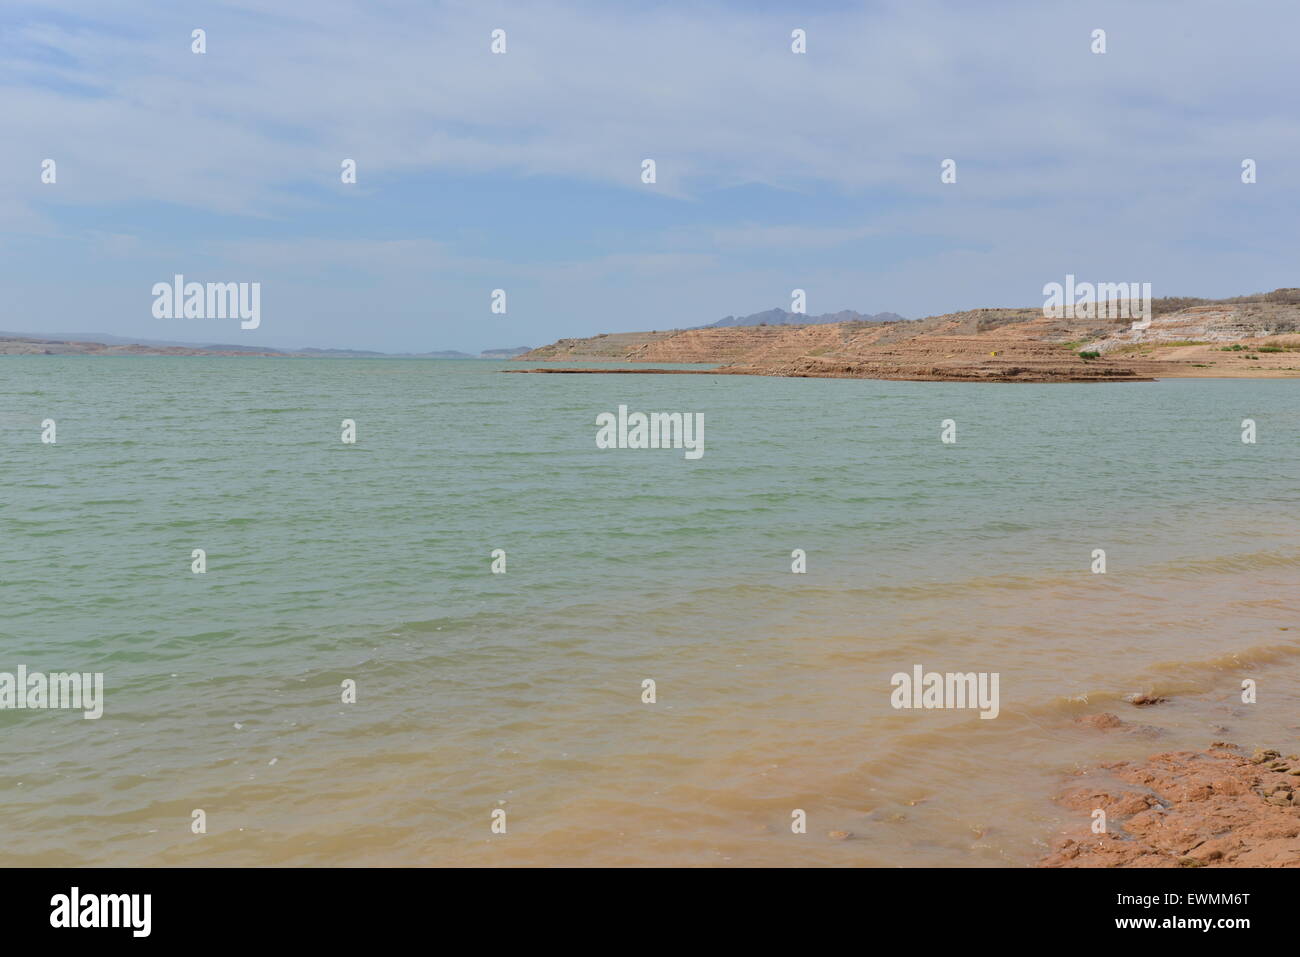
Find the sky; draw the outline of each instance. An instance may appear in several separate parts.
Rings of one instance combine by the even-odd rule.
[[[4,0],[0,8],[0,330],[42,333],[94,332],[147,339],[409,352],[541,345],[561,337],[696,325],[791,304],[792,290],[805,290],[808,313],[891,311],[913,318],[980,306],[1041,306],[1046,282],[1151,282],[1154,295],[1228,296],[1299,285],[1300,6],[1289,0],[1217,2],[799,2],[579,3],[401,0],[79,0]],[[152,287],[178,274],[188,281],[261,283],[261,324],[253,330],[227,319],[155,318]],[[491,312],[493,289],[506,290],[506,313]],[[343,160],[356,160],[356,183],[341,182]],[[1257,182],[1242,183],[1242,160],[1255,160]],[[940,182],[943,160],[956,161],[956,182]],[[806,31],[806,54],[791,51],[793,30]],[[504,30],[506,53],[492,53],[492,31]],[[656,182],[642,182],[643,159],[655,160]],[[206,53],[193,53],[193,30],[205,30]],[[41,182],[44,160],[55,160],[55,183]],[[1093,53],[1095,29],[1105,30],[1106,53]]]

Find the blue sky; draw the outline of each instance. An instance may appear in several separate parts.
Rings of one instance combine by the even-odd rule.
[[[1300,284],[1297,233],[1300,133],[1296,104],[1300,7],[1291,2],[961,2],[595,4],[322,0],[306,3],[113,0],[7,0],[0,9],[0,330],[100,333],[183,341],[415,351],[537,345],[565,336],[694,325],[789,304],[791,289],[806,289],[809,312],[888,310],[915,317],[980,306],[1041,305],[1043,285],[1072,273],[1086,281],[1149,281],[1158,295],[1224,296]],[[228,320],[154,319],[150,288],[180,272],[192,280],[261,282],[262,324],[247,332]],[[340,183],[342,159],[358,161],[358,184]],[[508,292],[507,315],[489,312],[492,289]],[[792,29],[807,30],[808,53],[790,52]],[[658,183],[640,182],[642,159],[656,159]],[[957,160],[957,183],[940,183],[940,162]],[[1240,182],[1242,159],[1257,161],[1258,183]],[[505,29],[508,53],[492,55],[490,33]],[[40,183],[43,159],[57,161],[57,183]],[[192,29],[207,31],[207,53],[191,53]],[[1106,30],[1107,53],[1089,51],[1095,28]]]

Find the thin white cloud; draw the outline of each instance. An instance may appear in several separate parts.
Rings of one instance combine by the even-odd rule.
[[[420,296],[442,299],[449,329],[480,310],[484,288],[507,281],[531,284],[529,341],[617,326],[692,324],[784,303],[792,285],[814,286],[818,308],[890,309],[912,315],[946,306],[1031,302],[1021,293],[1070,270],[1152,280],[1169,291],[1225,294],[1259,288],[1295,267],[1284,185],[1300,146],[1290,98],[1299,74],[1291,48],[1300,10],[1256,2],[1099,3],[1081,7],[1036,3],[887,2],[829,13],[706,3],[677,8],[594,4],[324,0],[292,5],[244,0],[191,7],[126,0],[91,9],[81,0],[43,0],[0,39],[0,108],[7,147],[0,151],[0,227],[11,243],[62,235],[102,255],[162,265],[173,247],[303,282],[277,303],[279,327],[357,345],[355,329],[321,326],[318,319],[369,301],[339,288],[340,277],[385,277],[392,338],[428,317]],[[641,159],[657,159],[657,193],[689,200],[726,186],[764,184],[808,196],[806,216],[713,207],[699,226],[638,229],[630,248],[605,248],[585,260],[544,249],[507,256],[466,256],[420,216],[388,223],[389,238],[204,241],[198,236],[111,238],[124,231],[93,218],[77,228],[79,210],[152,203],[261,220],[287,218],[312,202],[304,184],[336,189],[341,158],[357,158],[362,175],[353,197],[432,171],[551,178],[638,190]],[[845,246],[892,236],[918,240],[887,263],[833,258]],[[1259,201],[1236,181],[1237,164],[1247,155],[1261,162]],[[49,156],[60,163],[57,188],[39,184],[39,162]],[[939,184],[939,161],[957,159],[958,185]],[[1109,53],[1089,54],[1089,34],[1107,28]],[[507,29],[509,54],[491,55],[489,33]],[[788,51],[794,26],[808,30],[808,54]],[[208,54],[190,53],[190,30],[208,30]],[[861,222],[838,214],[825,197],[842,196]],[[762,258],[784,252],[793,259],[784,275]],[[1244,250],[1225,257],[1215,241]]]

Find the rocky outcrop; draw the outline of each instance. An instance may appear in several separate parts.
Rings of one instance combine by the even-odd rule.
[[[1156,754],[1144,762],[1119,762],[1076,774],[1056,800],[1078,814],[1080,823],[1058,838],[1051,853],[1039,865],[1049,867],[1300,867],[1300,756],[1259,749],[1249,756],[1235,745],[1217,742],[1205,752],[1185,751]],[[1105,833],[1092,833],[1097,810],[1105,812]],[[1109,721],[1099,720],[1094,726],[1112,727]]]
[[[1101,338],[1087,344],[1088,349],[1104,353],[1126,346],[1149,345],[1176,342],[1198,342],[1222,344],[1300,331],[1295,307],[1266,303],[1194,305],[1172,313],[1154,316],[1149,323],[1135,322],[1127,329]]]

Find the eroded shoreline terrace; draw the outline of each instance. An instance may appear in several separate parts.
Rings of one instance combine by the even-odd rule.
[[[1126,382],[1173,378],[1300,378],[1300,289],[1288,289],[1218,301],[1170,298],[1145,301],[1152,318],[1134,322],[1125,309],[1075,308],[1075,315],[1046,315],[1046,308],[987,308],[913,320],[773,326],[717,327],[638,333],[616,333],[581,339],[564,339],[516,357],[516,361],[597,364],[587,368],[542,367],[509,371],[548,372],[602,372],[647,371],[677,374],[699,371],[662,368],[638,370],[599,368],[602,363],[716,364],[709,374],[841,378],[869,378],[926,381]]]

